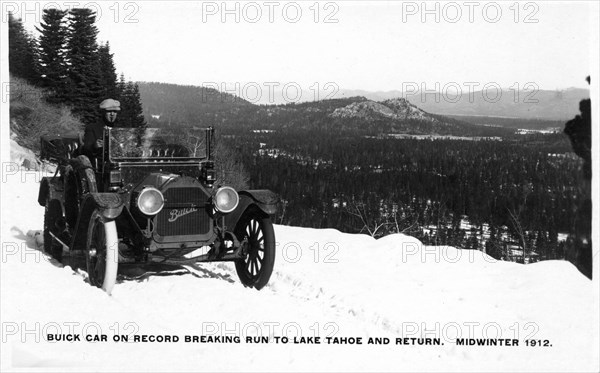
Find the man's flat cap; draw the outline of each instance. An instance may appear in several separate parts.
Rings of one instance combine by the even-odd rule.
[[[116,100],[112,99],[107,99],[103,101],[102,101],[99,107],[104,110],[111,111],[120,111],[120,102]]]

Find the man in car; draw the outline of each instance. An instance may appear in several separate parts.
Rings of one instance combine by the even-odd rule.
[[[102,113],[102,118],[95,122],[87,125],[85,129],[83,143],[83,149],[82,154],[87,156],[92,164],[97,168],[97,159],[101,158],[102,154],[102,150],[104,143],[103,134],[105,126],[110,127],[114,126],[117,118],[117,114],[120,110],[120,105],[119,101],[112,99],[106,99],[100,103],[99,107]]]

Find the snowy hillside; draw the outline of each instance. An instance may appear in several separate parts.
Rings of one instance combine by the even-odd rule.
[[[482,253],[446,247],[424,247],[414,238],[398,234],[375,240],[368,236],[344,234],[334,230],[320,230],[275,226],[278,248],[274,273],[268,286],[259,292],[242,287],[231,265],[215,264],[175,269],[159,274],[148,272],[136,279],[121,278],[110,297],[85,282],[86,273],[58,264],[37,249],[34,233],[42,229],[43,209],[36,203],[40,173],[15,172],[3,173],[2,196],[2,261],[1,265],[2,371],[46,368],[57,371],[105,370],[150,371],[296,371],[300,370],[391,371],[599,371],[597,287],[566,261],[550,261],[527,265],[496,261]],[[49,342],[47,334],[73,334],[82,340]],[[389,345],[368,345],[369,337],[389,338]],[[362,345],[337,343],[343,338],[362,338]],[[248,343],[247,337],[267,336],[267,343]],[[526,340],[547,341],[548,346],[526,346]],[[114,335],[129,335],[129,342],[113,342]],[[171,339],[171,342],[141,342],[145,338]],[[106,335],[107,342],[86,342],[100,335]],[[472,346],[459,344],[494,343],[498,346]],[[186,336],[197,337],[198,342],[186,342]],[[321,344],[293,343],[315,341],[319,335]]]

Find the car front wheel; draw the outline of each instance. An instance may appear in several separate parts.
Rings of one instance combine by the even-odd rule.
[[[244,258],[235,262],[237,273],[242,283],[248,287],[253,287],[258,290],[262,289],[268,282],[273,270],[275,258],[275,237],[272,223],[267,215],[249,212],[245,214],[240,221],[236,230],[236,234],[241,243],[246,244],[246,254]]]
[[[110,295],[116,282],[118,267],[118,239],[116,225],[115,221],[105,221],[97,209],[92,215],[88,225],[87,238],[87,243],[85,253],[87,270],[90,282],[93,286],[100,287]]]

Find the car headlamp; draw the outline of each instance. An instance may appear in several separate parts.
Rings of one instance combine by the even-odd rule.
[[[223,213],[229,213],[233,211],[238,206],[239,200],[239,196],[237,192],[231,187],[226,186],[218,189],[213,198],[215,207],[217,210]]]
[[[155,215],[159,213],[162,209],[164,205],[164,198],[162,194],[158,189],[151,187],[145,187],[140,193],[137,198],[137,206],[139,210],[143,213],[147,215]]]

